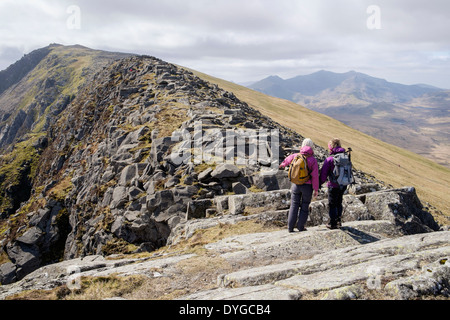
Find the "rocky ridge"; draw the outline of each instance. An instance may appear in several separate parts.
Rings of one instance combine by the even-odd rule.
[[[162,276],[175,277],[179,263],[203,257],[197,253],[150,254],[156,250],[166,250],[201,236],[202,231],[250,221],[283,228],[290,199],[289,183],[286,172],[270,169],[302,142],[303,137],[263,116],[230,93],[200,79],[187,71],[153,57],[129,57],[107,65],[74,97],[47,132],[47,144],[42,150],[29,201],[23,204],[15,214],[15,224],[9,223],[1,234],[3,257],[0,269],[1,294],[3,298],[26,289],[51,289],[63,286],[71,275],[68,266],[80,266],[77,274],[85,276],[140,274],[151,280]],[[204,292],[212,298],[241,297],[241,292],[248,287],[248,298],[259,298],[262,292],[274,292],[265,298],[287,297],[296,298],[364,282],[368,275],[346,280],[334,287],[286,287],[281,279],[289,279],[303,270],[298,259],[312,262],[345,249],[365,252],[364,247],[381,243],[387,245],[382,250],[374,249],[374,260],[389,252],[393,263],[410,249],[396,252],[392,248],[395,238],[410,244],[425,238],[416,234],[432,234],[429,247],[442,248],[424,256],[411,255],[416,267],[408,265],[396,273],[399,279],[418,270],[417,266],[439,260],[439,270],[447,266],[448,245],[441,239],[449,236],[446,232],[434,232],[440,228],[417,197],[414,188],[393,189],[361,171],[355,171],[356,183],[345,198],[345,229],[329,231],[322,228],[327,219],[327,203],[324,189],[318,200],[312,203],[308,232],[289,235],[283,230],[237,236],[202,245],[208,256],[223,259],[230,265],[230,273],[219,274],[219,281],[208,282],[216,289]],[[240,280],[239,272],[250,273],[264,267],[275,276],[263,275],[264,280]],[[135,254],[149,252],[151,258],[107,258],[119,254]],[[352,259],[328,266],[330,270],[350,268]],[[326,156],[325,150],[316,146],[314,150],[320,164]],[[436,295],[447,294],[445,276]],[[202,294],[180,298],[202,298]],[[288,271],[272,271],[272,266]],[[237,292],[228,287],[242,286]]]
[[[182,149],[186,142],[197,143],[195,137],[183,138],[190,133],[203,135],[200,146],[203,150],[216,149],[234,163],[238,152],[233,143],[242,135],[241,147],[249,149],[250,139],[260,140],[267,152],[271,152],[269,137],[259,138],[261,130],[281,129],[281,146],[301,142],[301,137],[278,125],[241,102],[233,95],[205,82],[184,70],[152,57],[132,57],[112,63],[99,72],[74,98],[58,116],[58,121],[48,128],[45,147],[41,148],[29,201],[23,203],[14,215],[14,224],[9,219],[2,230],[2,255],[7,262],[9,272],[2,276],[2,283],[17,280],[43,264],[90,254],[109,254],[129,248],[150,252],[164,245],[172,228],[184,218],[189,205],[195,215],[204,215],[214,196],[239,190],[244,192],[252,186],[252,178],[260,169],[261,165],[266,166],[268,157],[262,158],[263,164],[257,163],[239,168],[233,164],[216,165],[217,161],[205,163],[202,150],[200,161],[173,161],[174,154],[184,154],[195,149],[193,145]],[[196,122],[202,124],[200,131],[195,128]],[[222,135],[222,145],[216,145]],[[231,137],[232,143],[226,142]]]

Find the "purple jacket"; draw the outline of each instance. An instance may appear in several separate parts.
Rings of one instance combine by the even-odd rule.
[[[320,171],[320,180],[319,184],[322,185],[330,176],[334,169],[333,155],[338,153],[342,153],[345,152],[345,148],[338,147],[330,150],[330,154],[331,156],[327,158],[324,162],[322,167]],[[328,180],[327,186],[330,187],[338,187],[340,186],[336,183],[329,181]]]
[[[319,190],[319,175],[318,164],[316,158],[312,155],[314,155],[314,152],[312,148],[308,146],[306,146],[301,148],[300,153],[300,154],[308,156],[307,157],[307,163],[308,167],[311,177],[312,178],[305,183],[308,184],[312,184],[313,189],[317,191]],[[280,166],[281,167],[283,168],[291,164],[291,163],[298,154],[292,154],[285,159]]]

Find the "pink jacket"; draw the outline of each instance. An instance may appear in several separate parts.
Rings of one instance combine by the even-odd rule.
[[[301,148],[300,153],[300,154],[308,156],[307,157],[307,163],[308,167],[311,177],[312,178],[305,183],[308,184],[312,184],[313,189],[317,191],[319,190],[319,175],[318,164],[316,158],[312,155],[314,155],[314,152],[312,148],[308,146],[306,146]],[[292,154],[285,159],[280,166],[281,168],[285,168],[285,167],[290,165],[293,160],[298,154]]]

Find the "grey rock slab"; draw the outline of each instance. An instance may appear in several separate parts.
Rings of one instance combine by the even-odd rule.
[[[324,226],[314,227],[308,228],[307,232],[298,232],[290,233],[286,230],[239,235],[226,238],[214,243],[205,245],[206,249],[215,251],[221,254],[222,257],[233,262],[259,260],[289,260],[307,258],[318,253],[360,244],[363,239],[367,239],[365,243],[386,238],[386,235],[380,235],[372,232],[383,226],[390,225],[388,221],[358,221],[346,224],[346,228],[353,231],[352,233],[341,230],[329,230]]]
[[[1,265],[0,266],[0,283],[3,284],[8,284],[12,283],[15,279],[16,278],[16,274],[15,273],[17,268],[16,265],[11,262],[8,262]]]
[[[127,200],[128,202],[128,197],[127,188],[122,186],[116,186],[112,194],[112,200],[110,205],[112,210],[113,209],[124,204]]]
[[[240,182],[236,182],[232,184],[232,188],[235,194],[244,194],[248,193],[248,189]]]
[[[39,228],[37,227],[33,227],[29,229],[28,229],[24,234],[15,240],[25,244],[31,245],[35,244],[41,239],[43,235],[43,231]]]
[[[270,191],[282,189],[290,189],[291,183],[288,177],[288,172],[281,170],[275,172],[265,173],[260,172],[251,176],[251,180],[254,185],[258,188],[263,190]]]
[[[233,289],[227,288],[221,288],[204,291],[181,297],[179,300],[297,300],[301,298],[301,294],[298,290],[292,289],[287,289],[268,284],[268,285],[234,288]]]
[[[391,239],[386,239],[364,245],[358,245],[320,253],[310,259],[296,260],[238,271],[222,276],[222,285],[227,286],[240,285],[244,286],[268,283],[280,280],[277,284],[288,287],[311,291],[316,290],[330,290],[341,286],[350,285],[357,281],[369,279],[370,271],[376,270],[380,272],[393,274],[398,273],[404,273],[409,270],[417,270],[421,263],[447,256],[450,249],[449,238],[450,232],[436,232],[427,234],[414,235]]]
[[[132,264],[127,264],[122,266],[112,267],[99,271],[94,270],[83,273],[83,275],[90,276],[107,276],[113,274],[121,276],[138,275],[144,275],[152,277],[155,275],[153,269],[160,268],[167,269],[168,267],[178,263],[179,262],[196,256],[196,254],[185,254],[183,255],[179,255],[164,257],[159,257],[155,259],[148,259],[150,260],[143,259],[143,261],[137,261]]]
[[[300,274],[277,282],[274,284],[289,288],[294,288],[303,292],[314,292],[328,290],[350,285],[360,281],[365,281],[369,289],[375,289],[377,285],[375,281],[377,276],[382,277],[397,277],[407,273],[409,271],[417,271],[422,261],[429,261],[437,258],[440,256],[447,256],[450,252],[450,246],[443,249],[432,249],[423,251],[419,254],[407,254],[383,257],[376,258],[366,262],[335,269],[327,270],[310,274]]]
[[[256,193],[252,193],[240,195],[229,196],[228,200],[229,204],[229,210],[230,214],[235,215],[244,213],[246,208],[265,208],[266,211],[273,210],[279,210],[289,208],[290,204],[290,189],[282,189],[284,190],[279,190]]]
[[[137,176],[137,168],[135,164],[133,164],[128,166],[123,169],[119,180],[119,185],[121,186],[125,186],[130,183],[131,180]]]
[[[137,274],[148,276],[153,276],[152,268],[166,268],[181,261],[195,256],[195,254],[187,254],[176,256],[164,256],[155,258],[131,259],[116,259],[118,260],[106,259],[101,256],[95,255],[82,258],[73,259],[42,267],[29,274],[21,280],[12,284],[0,286],[0,301],[13,294],[26,290],[45,290],[54,288],[67,283],[70,277],[76,278],[80,276],[107,276],[113,274],[118,274],[122,276]]]
[[[4,299],[8,296],[25,290],[46,289],[51,289],[65,283],[72,272],[77,272],[81,273],[89,270],[103,268],[109,265],[113,265],[117,263],[117,261],[108,261],[101,256],[95,255],[93,256],[87,256],[83,259],[79,258],[65,261],[58,263],[42,267],[28,274],[21,280],[9,285],[0,286],[0,300]],[[123,260],[121,263],[125,263]]]
[[[421,272],[415,275],[398,279],[387,283],[384,289],[392,296],[396,299],[407,300],[420,298],[423,295],[437,295],[442,294],[448,298],[450,295],[450,257],[447,256],[439,259],[439,260],[423,267],[422,268]]]
[[[200,173],[199,173],[198,177],[198,181],[204,181],[211,177],[211,172],[212,174],[213,170],[212,168],[208,168],[206,169]]]

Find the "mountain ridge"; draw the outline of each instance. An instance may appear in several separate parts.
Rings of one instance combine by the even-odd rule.
[[[122,57],[127,55],[92,50],[79,45],[67,46],[52,44],[27,55],[14,64],[12,69],[8,68],[2,75],[6,75],[17,69],[22,71],[16,83],[6,81],[3,92],[0,96],[0,148],[3,154],[0,160],[0,207],[2,216],[16,210],[29,194],[31,187],[27,181],[31,181],[28,176],[33,174],[38,164],[39,155],[47,143],[46,132],[55,119],[61,114],[74,98],[78,91],[96,70],[118,57]],[[39,56],[33,69],[27,70],[29,57]],[[14,198],[15,193],[24,193],[23,197]]]
[[[363,73],[351,70],[351,71],[340,73],[324,70],[320,70],[311,74],[295,76],[287,79],[283,79],[276,75],[270,76],[254,83],[247,87],[260,91],[268,89],[265,87],[273,81],[278,85],[283,84],[290,90],[292,90],[292,94],[298,93],[309,96],[318,94],[318,93],[327,89],[334,89],[344,81],[349,81],[349,82],[361,79],[380,85],[386,85],[391,86],[398,91],[402,90],[409,94],[407,97],[408,101],[413,97],[415,97],[435,91],[444,91],[446,90],[425,84],[408,85],[387,81],[386,79],[373,77]],[[261,83],[264,83],[263,87],[261,87]]]
[[[362,73],[351,71],[344,73],[335,73],[328,71],[322,70],[309,75],[299,76],[284,80],[280,78],[266,78],[247,87],[275,97],[286,99],[307,107],[312,110],[328,115],[352,127],[386,142],[411,150],[443,165],[450,167],[450,155],[447,147],[450,136],[448,129],[450,122],[448,114],[448,102],[450,95],[450,91],[427,85],[407,85],[389,82],[384,79],[372,77]],[[436,118],[440,119],[437,124]]]

